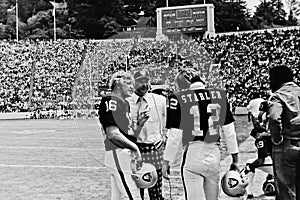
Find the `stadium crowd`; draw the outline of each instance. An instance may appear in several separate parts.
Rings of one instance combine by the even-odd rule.
[[[23,40],[17,43],[13,41],[9,41],[1,40],[0,45],[1,50],[0,55],[1,62],[0,79],[0,88],[1,96],[0,94],[1,103],[0,112],[16,112],[32,110],[56,110],[60,106],[65,106],[64,102],[70,102],[72,89],[77,74],[80,67],[80,63],[85,47],[86,41],[72,40],[57,40],[56,42],[43,40],[37,41],[27,40]]]
[[[220,35],[210,39],[204,39],[200,41],[182,39],[177,41],[135,40],[114,40],[102,41],[74,40],[40,41],[25,40],[17,42],[4,40],[0,40],[0,58],[1,62],[0,79],[0,112],[12,112],[46,110],[71,109],[75,103],[78,107],[92,103],[91,98],[101,96],[99,88],[106,85],[112,73],[119,69],[137,71],[143,68],[148,70],[151,76],[153,84],[167,84],[174,90],[174,78],[179,68],[194,66],[198,69],[206,80],[209,87],[222,86],[226,88],[229,99],[234,107],[248,105],[250,92],[258,92],[264,97],[268,97],[268,68],[278,64],[286,64],[292,68],[296,78],[296,82],[300,82],[299,77],[300,49],[300,30],[293,30],[273,31],[260,33],[255,32],[240,34]]]

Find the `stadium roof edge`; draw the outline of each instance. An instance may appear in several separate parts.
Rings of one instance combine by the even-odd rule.
[[[89,41],[94,42],[106,42],[121,41],[131,41],[135,39],[136,38],[123,38],[125,39],[121,38],[120,39],[118,38],[114,39],[92,39]],[[147,40],[155,40],[155,38],[140,38],[138,39]]]
[[[281,31],[289,30],[298,29],[300,30],[300,26],[291,26],[287,27],[278,28],[262,29],[256,30],[242,31],[230,32],[220,33],[216,33],[215,37],[216,36],[229,35],[237,35],[247,33],[262,33],[266,31],[272,31],[276,30]]]
[[[187,5],[179,6],[163,7],[158,8],[155,10],[166,10],[181,9],[193,8],[198,7],[205,7],[210,6],[214,7],[214,5],[212,4],[194,4],[192,5]]]

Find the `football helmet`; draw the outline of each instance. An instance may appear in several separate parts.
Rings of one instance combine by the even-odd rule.
[[[180,89],[186,89],[190,87],[190,84],[197,82],[201,82],[204,86],[205,85],[204,81],[201,79],[200,74],[198,71],[192,68],[187,68],[183,69],[177,74],[176,79],[177,84]]]
[[[224,174],[221,180],[221,185],[223,192],[227,195],[231,197],[238,197],[243,196],[246,192],[246,188],[248,184],[249,183],[247,178],[243,177],[238,171],[230,170]]]
[[[140,169],[137,169],[137,165],[136,162],[133,161],[131,166],[132,168],[132,175],[131,175],[136,184],[138,188],[149,188],[155,185],[158,179],[157,171],[156,170],[155,166],[149,163],[143,163]]]

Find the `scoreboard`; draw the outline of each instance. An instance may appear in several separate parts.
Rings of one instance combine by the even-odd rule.
[[[202,4],[200,5],[191,5],[183,6],[169,7],[159,8],[156,10],[157,14],[157,36],[179,33],[181,33],[206,32],[207,34],[212,33],[214,34],[214,6],[211,4]]]
[[[162,24],[163,32],[166,32],[164,33],[179,31],[184,32],[205,31],[207,30],[207,11],[206,7],[197,7],[195,8],[176,9],[168,10],[163,10],[162,13]]]

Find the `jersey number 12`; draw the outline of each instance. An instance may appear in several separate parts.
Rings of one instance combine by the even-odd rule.
[[[209,104],[207,108],[207,111],[208,113],[212,113],[208,120],[209,128],[209,135],[215,135],[219,134],[220,125],[215,126],[214,123],[219,121],[221,106],[218,104]],[[191,113],[194,117],[194,129],[192,132],[193,136],[203,136],[203,130],[201,130],[200,121],[200,113],[198,105],[195,105],[190,108],[190,115]]]

